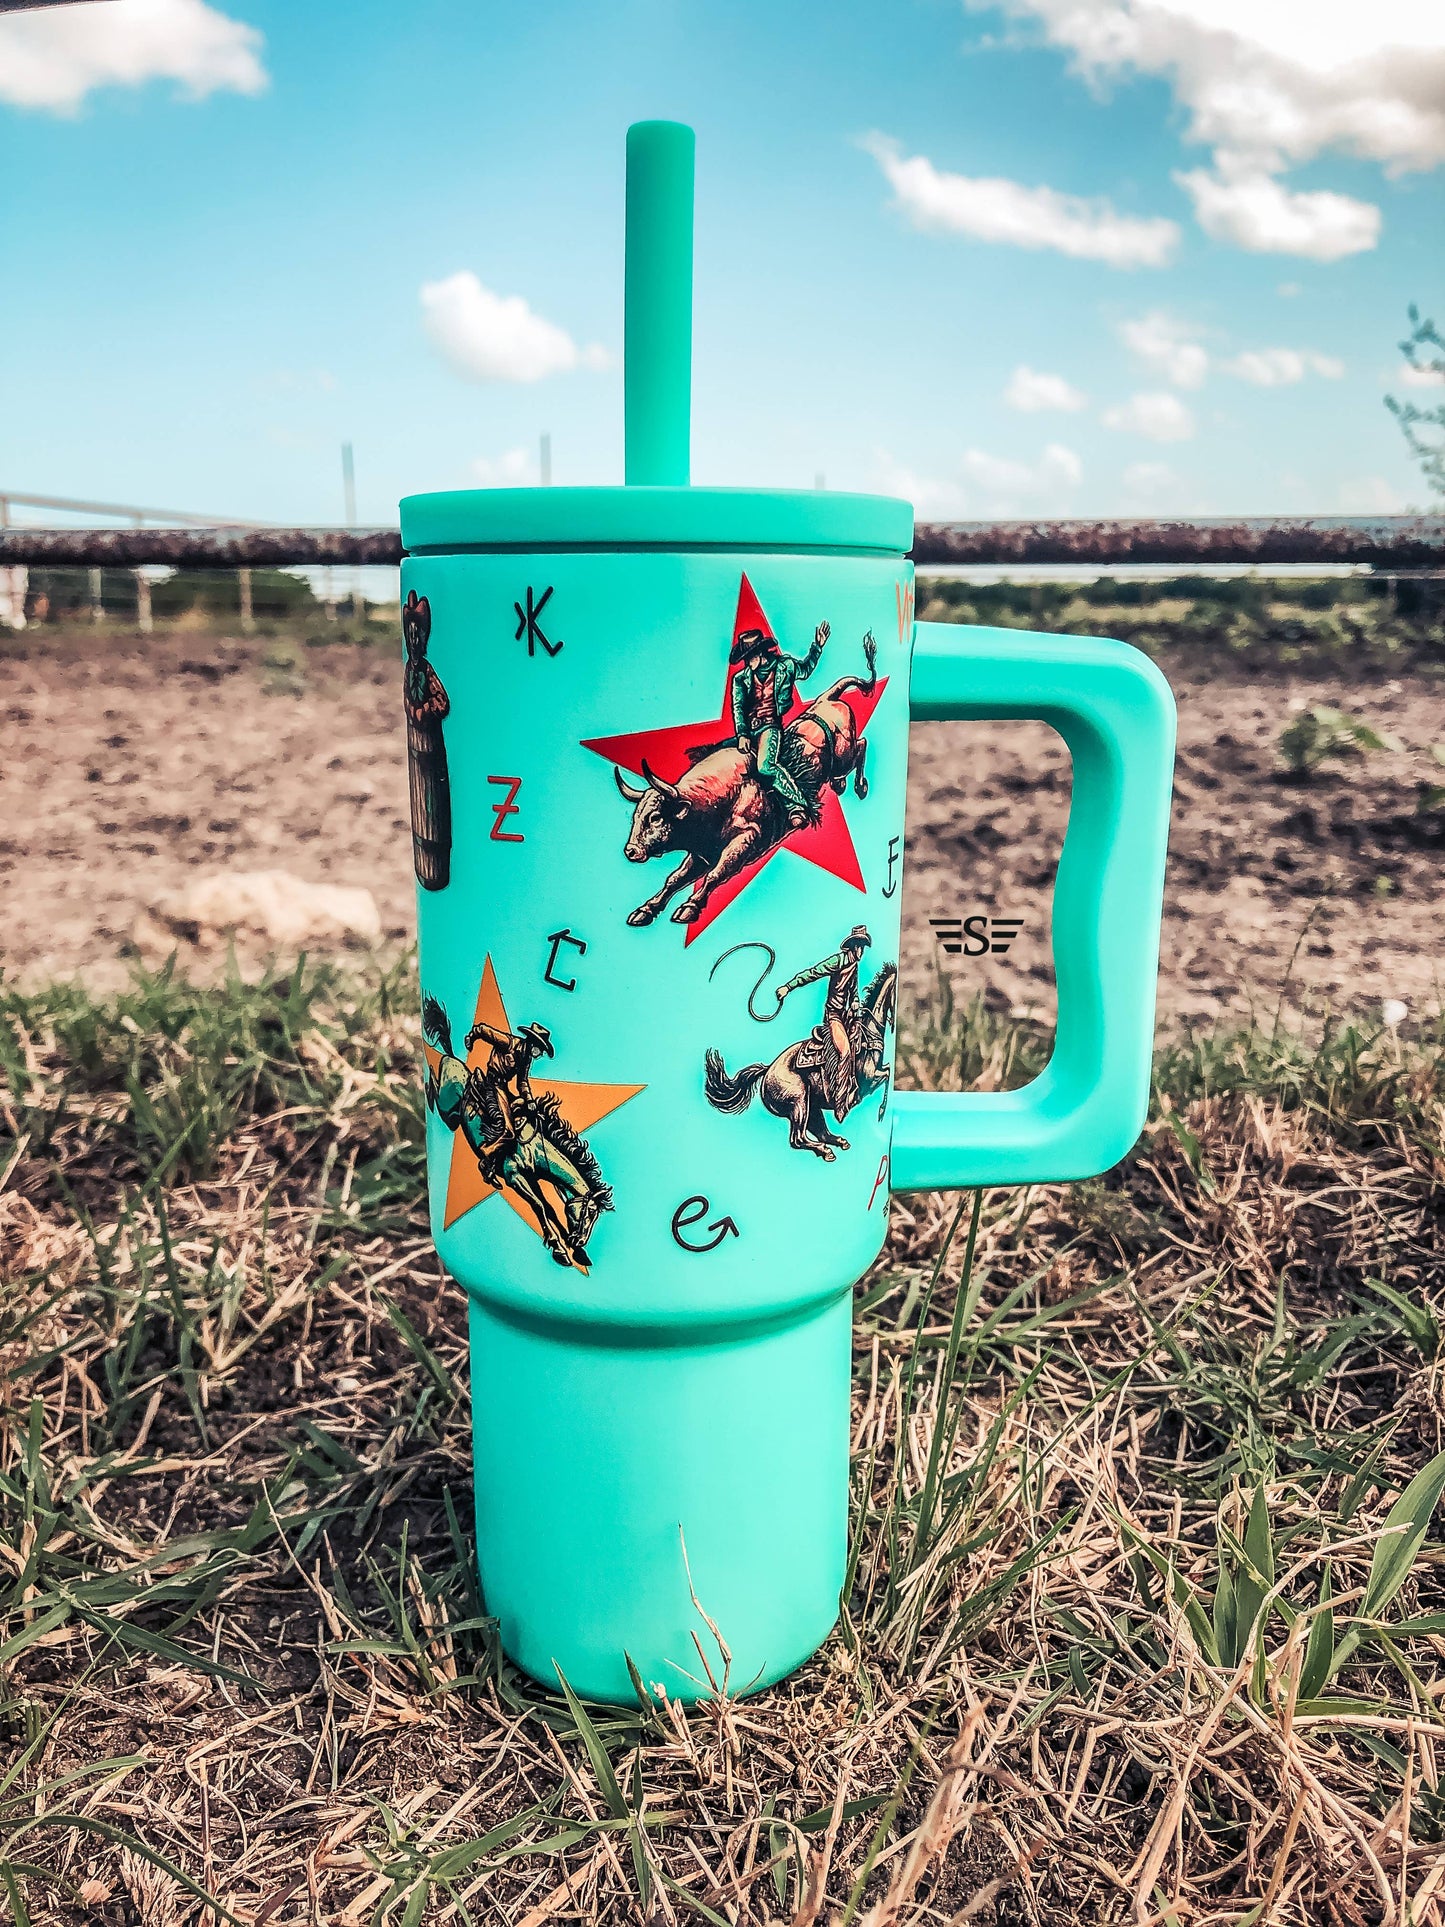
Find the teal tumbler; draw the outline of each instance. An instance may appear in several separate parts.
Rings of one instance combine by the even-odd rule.
[[[725,1662],[735,1693],[777,1681],[814,1652],[836,1619],[846,1559],[852,1289],[882,1248],[891,1191],[1077,1179],[1106,1169],[1130,1149],[1146,1115],[1174,728],[1168,685],[1145,657],[1118,642],[915,622],[909,505],[882,497],[646,487],[428,493],[403,502],[404,687],[419,905],[431,1215],[438,1251],[470,1302],[478,1562],[505,1651],[534,1677],[603,1701],[634,1698],[632,1674],[684,1701],[709,1693]],[[999,1095],[895,1093],[893,1070],[909,718],[1016,718],[1050,722],[1072,752],[1074,792],[1053,907],[1059,1026],[1050,1064],[1028,1087]]]

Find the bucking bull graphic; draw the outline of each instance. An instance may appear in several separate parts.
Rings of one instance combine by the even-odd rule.
[[[695,922],[715,888],[768,853],[800,826],[785,794],[759,777],[756,746],[743,750],[734,742],[704,748],[693,767],[675,783],[658,778],[644,763],[645,789],[631,784],[619,768],[614,771],[619,791],[635,807],[624,854],[639,865],[659,856],[677,855],[682,858],[657,890],[626,918],[631,927],[650,925],[679,891],[694,889],[671,913],[675,923]],[[870,632],[863,641],[868,676],[843,676],[816,698],[783,731],[778,757],[812,811],[828,784],[841,796],[850,777],[859,800],[869,793],[864,769],[866,743],[844,695],[853,690],[870,696],[877,685],[875,641]]]

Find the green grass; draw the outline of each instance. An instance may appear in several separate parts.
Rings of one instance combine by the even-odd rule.
[[[1215,580],[1196,576],[1149,580],[1101,578],[1091,583],[1006,581],[989,585],[928,577],[925,570],[919,588],[919,611],[923,618],[1119,637],[1152,653],[1167,652],[1172,660],[1189,659],[1191,666],[1342,673],[1350,686],[1362,676],[1445,672],[1445,630],[1438,582],[1367,576],[1312,579],[1245,576]]]
[[[159,975],[106,1002],[68,985],[0,998],[0,1904],[22,1922],[421,1920],[1293,1921],[1399,1919],[1445,1863],[1445,1797],[1439,1790],[1445,1550],[1431,1535],[1441,1483],[1445,1037],[1329,1025],[1307,1038],[1273,1027],[1172,1041],[1159,1055],[1150,1126],[1123,1169],[1081,1186],[895,1199],[887,1250],[857,1291],[852,1566],[840,1627],[804,1673],[750,1701],[603,1709],[536,1686],[507,1665],[473,1572],[464,1324],[425,1231],[415,986],[408,970],[368,980],[309,965],[263,983],[202,989]],[[1015,1085],[1044,1061],[1048,1038],[939,995],[904,1026],[899,1071],[911,1083]]]

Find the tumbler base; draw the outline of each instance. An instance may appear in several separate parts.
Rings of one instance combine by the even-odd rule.
[[[846,1561],[852,1303],[850,1290],[788,1322],[732,1330],[711,1342],[678,1344],[597,1327],[522,1324],[470,1298],[478,1562],[487,1611],[498,1618],[503,1649],[526,1673],[556,1689],[559,1669],[581,1697],[613,1703],[635,1703],[629,1657],[648,1690],[691,1703],[725,1683],[733,1695],[759,1690],[799,1667],[822,1643],[836,1620]],[[709,1617],[732,1657],[726,1663]]]

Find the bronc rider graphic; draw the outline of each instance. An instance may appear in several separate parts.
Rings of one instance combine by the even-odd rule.
[[[871,935],[861,923],[844,939],[838,951],[780,985],[775,994],[780,1009],[790,992],[826,977],[828,981],[822,1021],[802,1047],[796,1064],[800,1071],[816,1066],[820,1073],[827,1103],[840,1122],[859,1099],[859,1049],[862,1012],[859,993],[859,971],[864,950],[871,946]]]
[[[478,1022],[466,1036],[464,1051],[480,1040],[491,1047],[485,1067],[470,1066],[453,1052],[448,1016],[439,1001],[424,997],[424,1031],[442,1055],[427,1081],[426,1101],[450,1129],[462,1131],[490,1185],[511,1189],[534,1210],[546,1245],[556,1263],[591,1269],[585,1246],[599,1214],[612,1206],[612,1194],[588,1145],[561,1116],[556,1097],[537,1095],[529,1078],[536,1059],[554,1055],[550,1034],[542,1024],[526,1024],[516,1033]]]
[[[796,683],[808,679],[817,667],[831,630],[826,621],[818,626],[811,649],[799,659],[782,652],[774,636],[761,628],[749,628],[738,635],[730,654],[730,665],[736,669],[731,688],[732,719],[739,750],[754,753],[756,773],[765,789],[782,804],[790,829],[801,828],[815,818],[816,806],[805,794],[784,761],[786,732],[783,721],[793,700]]]
[[[775,991],[779,1013],[791,992],[826,978],[823,1020],[770,1061],[751,1062],[730,1073],[718,1048],[707,1049],[704,1061],[704,1095],[715,1110],[734,1116],[746,1111],[756,1095],[767,1112],[789,1122],[789,1145],[831,1163],[850,1143],[828,1124],[828,1113],[840,1124],[862,1099],[881,1093],[877,1120],[883,1121],[891,1078],[886,1039],[896,1020],[897,964],[885,961],[860,996],[859,977],[862,954],[872,944],[868,929],[858,924],[831,956],[798,974]],[[776,958],[770,945],[737,945],[737,949],[758,948],[768,953],[764,979]],[[755,1009],[750,996],[747,1009],[758,1022],[772,1019]]]

